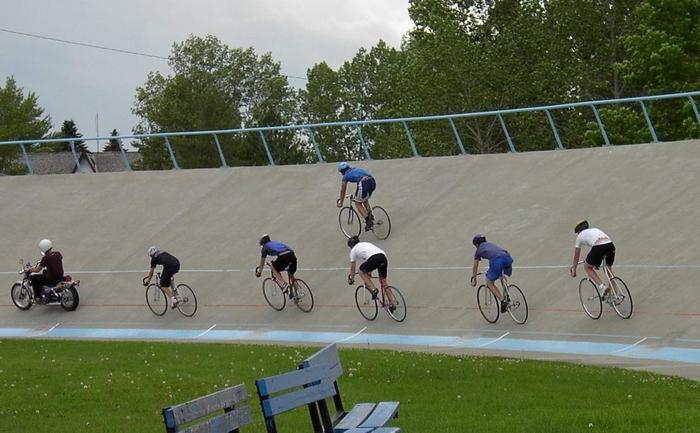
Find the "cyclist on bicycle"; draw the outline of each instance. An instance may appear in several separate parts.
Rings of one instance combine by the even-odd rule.
[[[348,276],[348,285],[354,284],[354,274],[359,273],[365,285],[372,293],[373,299],[377,298],[378,291],[373,285],[370,274],[373,270],[378,270],[380,284],[383,291],[388,285],[387,281],[388,265],[388,261],[385,252],[373,244],[368,242],[361,242],[357,236],[353,236],[347,241],[347,245],[351,248],[350,255],[350,273]],[[359,259],[364,261],[359,267],[360,272],[356,272],[356,264]],[[390,304],[394,303],[393,299],[389,299]],[[390,293],[387,297],[391,298]]]
[[[479,264],[482,258],[489,259],[489,268],[486,277],[486,282],[489,289],[500,302],[501,309],[501,313],[506,313],[509,300],[505,299],[495,284],[495,282],[505,273],[508,277],[512,276],[512,267],[513,259],[508,251],[493,243],[486,241],[486,237],[482,234],[478,234],[473,237],[473,244],[476,248],[473,263],[471,280],[471,285],[475,287]]]
[[[178,301],[175,296],[174,292],[175,286],[174,276],[180,269],[180,263],[178,259],[172,255],[164,251],[159,250],[156,246],[150,246],[147,251],[147,255],[151,258],[149,274],[144,282],[144,286],[148,286],[152,278],[157,265],[161,265],[162,269],[160,281],[160,286],[171,299],[171,308],[176,308]]]
[[[365,231],[372,230],[373,222],[369,206],[368,201],[376,187],[376,183],[374,178],[370,173],[363,169],[358,167],[350,167],[347,162],[341,162],[338,166],[338,172],[342,174],[342,179],[340,193],[340,197],[337,201],[337,207],[342,208],[346,192],[348,182],[356,183],[357,187],[353,199],[357,204],[357,208],[361,215],[365,220]]]
[[[255,273],[256,277],[260,278],[264,266],[266,257],[269,255],[278,257],[272,263],[272,272],[276,280],[283,283],[282,291],[288,292],[289,299],[293,299],[293,293],[289,288],[293,281],[294,275],[297,269],[297,259],[293,250],[284,243],[270,239],[269,235],[265,234],[260,238],[259,244],[262,248],[260,261]],[[289,283],[285,282],[281,275],[283,270],[287,270]]]
[[[569,271],[572,278],[577,276],[577,268],[581,251],[581,246],[589,246],[591,248],[584,262],[584,269],[589,276],[603,293],[603,300],[610,294],[610,288],[605,285],[599,276],[596,271],[602,263],[605,256],[607,266],[611,268],[615,259],[615,246],[611,238],[605,233],[597,228],[590,228],[587,220],[581,220],[575,224],[574,232],[577,236],[576,239],[572,266]]]

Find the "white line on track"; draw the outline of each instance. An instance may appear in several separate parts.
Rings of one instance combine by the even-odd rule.
[[[507,332],[505,333],[499,337],[491,341],[481,345],[477,346],[477,348],[482,348],[497,342],[504,338],[505,337],[511,333],[509,332]]]
[[[205,331],[194,337],[195,338],[200,338],[209,332],[217,326],[215,323],[214,325],[213,325]]]
[[[57,323],[49,329],[46,331],[39,334],[37,335],[40,336],[48,334],[60,325],[60,321],[59,323]]]
[[[645,341],[647,340],[647,337],[645,337],[641,339],[633,344],[622,348],[615,351],[610,352],[611,354],[623,352],[633,348]]]
[[[341,343],[350,340],[359,335],[367,329],[367,325],[360,330],[354,334],[352,335],[337,341],[334,343]]]

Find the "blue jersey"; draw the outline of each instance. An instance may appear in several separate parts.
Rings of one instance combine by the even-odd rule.
[[[371,174],[365,170],[357,167],[354,167],[349,169],[343,174],[342,179],[345,182],[351,182],[356,183],[360,182],[363,177],[371,177]]]
[[[474,258],[476,260],[480,260],[484,257],[490,261],[500,257],[511,257],[508,251],[493,243],[489,242],[483,242],[477,247]]]
[[[294,252],[291,248],[285,244],[279,241],[271,240],[263,245],[261,253],[262,257],[266,257],[269,255],[274,256],[278,256],[285,252]]]

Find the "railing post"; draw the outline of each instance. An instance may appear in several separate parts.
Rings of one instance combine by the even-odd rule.
[[[221,163],[221,167],[228,167],[221,148],[218,138],[216,134],[213,134],[214,140],[220,157]]]
[[[266,139],[263,132],[259,131],[260,136],[269,161],[270,165],[274,166],[276,164],[275,163],[270,152]]]
[[[324,160],[320,152],[319,148],[315,139],[315,135],[312,129],[313,128],[307,128],[309,132],[309,137],[311,141],[313,146],[319,162],[324,162]]]
[[[505,123],[503,116],[499,113],[497,115],[503,131],[505,135],[511,152],[515,153],[516,151],[513,143]]]
[[[462,141],[457,128],[453,120],[453,118],[448,119],[459,147],[461,154],[466,154]]]
[[[700,113],[698,110],[698,108],[692,96],[688,96],[688,98],[690,101],[698,123],[700,123]]]
[[[20,144],[25,162],[26,165],[28,169],[28,173],[31,175],[33,175],[33,169],[30,162],[26,149],[24,145],[25,144]]]
[[[561,140],[557,129],[552,115],[551,115],[550,111],[546,109],[545,111],[549,121],[551,127],[554,134],[557,145],[559,149],[564,149],[564,147]]]
[[[414,157],[416,157],[420,156],[417,151],[416,146],[409,128],[406,121],[402,121],[402,123],[406,132],[409,141],[413,152]]]
[[[79,164],[79,160],[76,153],[75,148],[75,144],[74,140],[70,140],[70,145],[73,158],[75,163],[76,169],[77,172],[80,169]]]
[[[173,167],[173,169],[179,170],[180,168],[177,163],[172,147],[169,140],[168,136],[164,137],[166,145],[166,146],[168,150]]]
[[[359,138],[362,147],[366,158],[368,160],[372,160],[372,158],[369,152],[369,150],[364,139],[361,128],[361,125],[357,125],[358,138]]]
[[[601,116],[600,116],[598,111],[595,106],[596,105],[590,104],[591,107],[595,116],[597,122],[602,135],[606,146],[610,146],[611,144],[610,142],[603,123]]]
[[[639,102],[642,108],[647,124],[653,140],[654,142],[658,142],[658,139],[650,118],[648,111],[645,104],[644,104],[643,100],[639,100]]]
[[[124,165],[127,171],[131,171],[132,170],[126,154],[122,144],[122,140],[120,139],[116,139],[117,143],[121,153],[123,159]]]

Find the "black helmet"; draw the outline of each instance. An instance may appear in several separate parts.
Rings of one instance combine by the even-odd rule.
[[[480,234],[476,234],[473,238],[473,242],[472,240],[474,246],[477,246],[482,243],[486,241],[486,237],[484,235]]]
[[[260,247],[261,246],[270,241],[270,239],[269,235],[265,234],[260,238],[259,245],[260,243]]]
[[[589,228],[589,224],[587,220],[581,220],[577,222],[574,229],[574,233],[578,234],[578,233]]]
[[[357,236],[352,236],[352,237],[348,239],[347,244],[349,248],[352,248],[360,242],[359,237]]]

